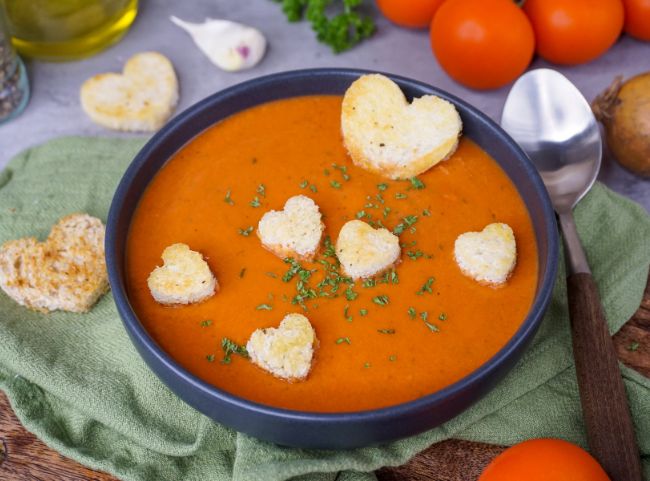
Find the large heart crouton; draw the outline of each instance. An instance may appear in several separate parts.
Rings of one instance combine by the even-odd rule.
[[[265,248],[282,258],[290,256],[305,260],[312,260],[319,246],[324,227],[318,205],[311,198],[301,195],[289,198],[286,202],[282,211],[270,211],[264,214],[258,225],[257,234]]]
[[[178,101],[178,82],[171,62],[164,56],[155,52],[144,52],[133,56],[126,63],[122,74],[112,73],[105,73],[93,76],[82,85],[80,94],[82,108],[94,122],[111,129],[126,131],[154,131],[159,129],[171,115]]]
[[[186,244],[178,243],[166,248],[162,253],[163,265],[155,268],[148,277],[147,282],[152,295],[157,302],[163,304],[187,304],[200,302],[212,296],[218,288],[218,284],[207,263],[199,252],[193,251]]]
[[[365,222],[358,220],[352,220],[343,225],[336,243],[336,253],[345,274],[354,279],[371,277],[386,270],[395,264],[399,258],[400,252],[399,238],[385,228],[375,229]]]
[[[392,179],[410,178],[422,173],[451,155],[457,147],[462,124],[459,114],[452,103],[433,95],[427,95],[414,99],[410,105],[398,85],[388,78],[379,74],[363,75],[349,86],[343,99],[341,123],[344,143],[354,163],[367,170]]]
[[[468,232],[460,235],[455,242],[454,255],[457,263],[463,273],[481,283],[496,286],[506,283],[516,264],[517,253],[515,237],[513,231],[506,223],[493,223],[488,225],[480,232]]]
[[[285,316],[278,328],[271,328],[259,329],[253,332],[246,346],[247,351],[252,361],[260,367],[280,378],[291,380],[301,380],[307,377],[310,370],[315,347],[318,342],[313,328],[307,318],[301,314],[293,313]]]
[[[0,286],[10,297],[23,306],[42,312],[61,310],[73,312],[87,312],[109,287],[104,257],[104,242],[105,228],[100,220],[85,214],[72,214],[61,219],[53,227],[46,241],[40,242],[32,237],[9,241],[0,247]]]

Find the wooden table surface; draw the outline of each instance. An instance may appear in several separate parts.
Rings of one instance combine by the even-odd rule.
[[[96,472],[60,455],[46,446],[33,435],[25,430],[13,413],[4,394],[0,393],[0,480],[23,481],[87,481],[116,481],[116,478],[104,473]],[[493,445],[455,440],[450,440],[433,445],[402,466],[394,468],[383,468],[376,473],[381,481],[475,481],[482,470],[492,458],[504,450],[504,446]],[[613,338],[620,361],[650,378],[650,277],[641,305],[634,315]]]

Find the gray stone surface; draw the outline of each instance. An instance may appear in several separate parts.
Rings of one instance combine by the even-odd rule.
[[[431,52],[427,32],[401,29],[387,22],[374,12],[379,29],[372,39],[344,54],[334,55],[327,47],[317,43],[308,23],[288,24],[277,3],[267,0],[141,0],[141,9],[132,29],[121,42],[100,54],[85,60],[65,63],[27,62],[32,88],[32,98],[24,113],[14,120],[0,126],[0,167],[21,150],[61,135],[129,136],[109,131],[92,123],[81,110],[78,99],[79,87],[86,78],[100,72],[119,71],[125,60],[134,53],[146,50],[157,50],[168,56],[176,67],[180,79],[181,95],[177,113],[210,94],[233,84],[258,76],[280,71],[314,67],[357,67],[400,74],[435,85],[466,100],[498,121],[509,87],[489,92],[472,91],[453,82],[440,68]],[[172,24],[167,18],[172,14],[191,21],[200,21],[205,17],[233,19],[258,27],[267,35],[270,47],[265,59],[254,69],[238,73],[225,73],[216,68],[196,49],[188,35]],[[558,69],[574,82],[589,101],[609,84],[615,75],[622,74],[626,77],[650,70],[650,43],[643,43],[624,36],[608,53],[587,65]],[[613,189],[641,203],[650,211],[650,182],[630,174],[606,156],[600,178]],[[530,68],[549,67],[544,61],[536,59]]]

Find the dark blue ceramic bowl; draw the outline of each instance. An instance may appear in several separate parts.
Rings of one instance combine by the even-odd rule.
[[[315,94],[343,94],[350,84],[366,71],[342,69],[317,69],[281,73],[252,80],[221,91],[199,102],[179,115],[152,137],[137,155],[123,177],[114,196],[107,222],[106,257],[110,282],[117,307],[133,343],[145,361],[164,383],[188,404],[220,423],[262,439],[285,445],[306,448],[352,448],[387,442],[419,433],[439,425],[462,412],[492,389],[516,363],[536,332],[551,296],[558,261],[558,240],[554,214],[544,186],[534,167],[520,148],[502,129],[485,115],[461,100],[426,84],[391,75],[409,99],[433,93],[454,103],[463,119],[464,134],[476,142],[498,162],[515,184],[531,215],[538,247],[539,275],[535,300],[525,320],[510,341],[487,362],[469,375],[444,389],[413,401],[382,409],[344,413],[321,413],[286,410],[260,404],[240,398],[206,383],[184,369],[160,348],[144,328],[131,306],[125,286],[125,247],[132,217],[144,190],[166,161],[188,141],[218,121],[247,108],[276,99]]]

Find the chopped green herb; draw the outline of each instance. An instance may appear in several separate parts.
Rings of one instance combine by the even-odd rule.
[[[390,355],[388,359],[390,360],[388,361],[395,362],[397,360],[397,356],[393,354],[394,355]]]
[[[356,299],[358,297],[358,293],[354,291],[353,292],[352,286],[348,286],[345,292],[345,295],[346,299],[351,301]]]
[[[377,332],[384,334],[395,334],[395,329],[378,329]]]
[[[376,284],[376,280],[372,278],[368,278],[370,279],[365,279],[362,284],[362,287],[367,288],[374,287]]]
[[[373,297],[372,301],[376,304],[381,306],[385,306],[390,303],[389,302],[389,297],[386,295],[381,295]]]
[[[247,269],[246,268],[242,268],[240,271],[239,276],[241,278],[243,278],[245,274]]]
[[[236,344],[236,343],[228,338],[222,338],[221,346],[224,352],[224,357],[221,362],[223,364],[230,364],[232,354],[237,354],[245,358],[249,357],[245,346]]]
[[[310,183],[306,180],[302,180],[304,181],[300,182],[299,187],[303,189],[307,187],[309,184]]]
[[[341,166],[334,163],[332,166],[333,168],[338,170],[341,172],[342,176],[345,181],[349,181],[350,180],[350,176],[347,173],[347,166],[341,165]]]
[[[329,176],[330,174],[330,172],[326,167],[323,172],[325,176]]]
[[[387,206],[383,208],[383,215],[385,219],[390,213],[391,211],[391,208]]]
[[[361,219],[367,215],[365,211],[363,210],[356,212],[356,217],[357,219]]]
[[[271,305],[267,304],[263,303],[265,304],[261,304],[257,306],[256,305],[256,310],[269,310],[269,311],[273,309],[273,308]]]
[[[249,203],[250,205],[251,206],[255,208],[260,207],[261,204],[258,197],[256,195],[253,200]]]
[[[317,189],[316,185],[313,184],[309,186],[310,190],[314,193],[318,192],[317,191]]]
[[[363,308],[359,310],[359,314],[362,316],[366,316],[368,314],[368,310]]]
[[[627,346],[627,350],[632,352],[637,351],[640,345],[638,342],[632,342],[631,344]]]
[[[411,188],[418,190],[424,189],[426,186],[421,180],[416,177],[413,177],[409,179],[411,183]]]
[[[431,287],[435,279],[434,277],[430,277],[420,289],[416,294],[419,295],[423,295],[425,292],[432,293],[432,289]]]
[[[205,320],[201,321],[200,326],[203,327],[210,327],[208,326],[212,325],[213,321],[208,319],[209,320]]]
[[[344,309],[344,316],[348,322],[351,322],[353,319],[352,315],[349,314],[349,305],[346,305]]]
[[[447,317],[446,313],[443,312],[439,314],[438,319],[442,321],[446,320],[447,318]]]
[[[378,190],[382,192],[384,191],[388,188],[388,184],[384,183],[381,183],[377,185]]]
[[[407,313],[408,311],[408,314],[411,319],[415,319],[416,315],[416,309],[413,307],[409,307]]]
[[[365,362],[364,364],[364,368],[369,368],[371,367],[371,363],[369,362]]]
[[[424,209],[422,213],[422,215],[427,217],[432,215],[429,209]]]
[[[265,197],[265,188],[264,184],[260,184],[255,191],[263,197]]]
[[[436,326],[426,321],[424,323],[428,328],[431,332],[439,332],[439,328]]]
[[[215,356],[214,354],[210,354],[206,356],[207,361],[212,363],[213,361],[214,363]]]
[[[340,189],[342,184],[339,182],[335,180],[331,180],[330,183],[331,186],[336,189]]]
[[[244,229],[238,229],[238,233],[243,236],[247,237],[253,232],[254,228],[253,226],[250,226]]]
[[[231,190],[228,190],[225,196],[224,200],[227,204],[232,205],[234,205],[234,203],[231,197]]]
[[[369,202],[364,205],[364,208],[378,208],[378,205],[375,204],[371,202]]]
[[[338,338],[335,342],[337,345],[340,344],[344,343],[351,344],[351,341],[349,337],[340,337],[342,338]]]
[[[406,229],[412,226],[416,223],[418,219],[418,215],[409,215],[404,217],[398,225],[394,228],[393,232],[395,235],[399,235],[403,233]]]
[[[265,274],[270,277],[273,278],[277,278],[277,274],[276,274],[272,272],[266,272]]]
[[[410,259],[415,260],[419,259],[420,257],[424,256],[424,254],[421,250],[418,250],[414,251],[407,251],[407,255]]]
[[[427,321],[428,319],[428,312],[426,311],[422,311],[421,313],[420,311],[420,316],[423,321]]]
[[[382,204],[386,203],[385,202],[383,197],[381,193],[380,193],[375,196],[375,198]]]
[[[406,194],[402,193],[396,193],[395,195],[395,199],[400,200],[402,200],[408,198],[408,196]]]

